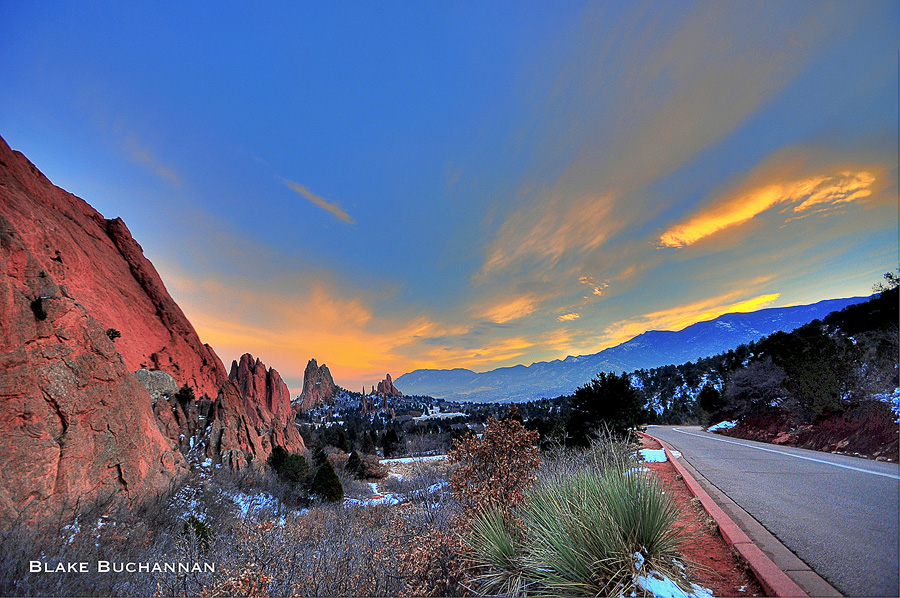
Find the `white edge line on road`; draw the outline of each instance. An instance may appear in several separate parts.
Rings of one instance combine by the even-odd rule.
[[[900,476],[892,474],[871,471],[866,469],[845,465],[835,463],[820,459],[813,458],[762,447],[746,444],[709,435],[698,434],[675,428],[674,431],[680,433],[741,446],[748,448],[764,451],[814,462],[874,475],[900,480]]]

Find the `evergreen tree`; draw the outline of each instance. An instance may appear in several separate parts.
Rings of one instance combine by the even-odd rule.
[[[185,384],[176,392],[175,397],[182,406],[188,405],[194,402],[195,398],[194,390]]]
[[[364,479],[365,467],[359,455],[355,450],[349,456],[346,467],[348,472],[350,472],[356,479]]]
[[[370,434],[362,434],[362,441],[361,452],[364,454],[375,454],[375,444]]]
[[[639,392],[633,387],[627,373],[620,374],[602,372],[588,384],[577,389],[573,398],[571,411],[566,429],[568,434],[567,443],[573,446],[587,446],[592,435],[605,425],[615,436],[626,437],[630,430],[645,422],[647,416]]]
[[[340,502],[343,498],[344,494],[342,485],[330,461],[325,460],[321,467],[317,471],[311,485],[311,491],[323,500],[330,502]]]
[[[382,444],[385,458],[393,456],[397,452],[400,441],[399,437],[395,429],[391,428],[386,432],[382,438]]]
[[[725,406],[725,401],[724,401],[721,393],[713,386],[707,383],[703,387],[700,392],[698,398],[701,408],[710,415],[714,415]]]

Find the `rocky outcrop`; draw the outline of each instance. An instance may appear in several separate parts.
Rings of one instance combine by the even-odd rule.
[[[378,383],[376,394],[377,394],[383,397],[394,397],[398,398],[404,396],[393,384],[390,374],[388,373],[384,379]]]
[[[306,367],[304,374],[303,389],[295,407],[301,411],[305,411],[328,401],[338,393],[339,388],[334,382],[331,373],[325,364],[318,366],[316,359],[310,359]]]
[[[178,388],[173,377],[165,372],[156,370],[139,369],[135,374],[138,380],[147,390],[153,402],[163,399],[172,398],[176,395]]]
[[[254,424],[271,427],[276,420],[283,425],[292,418],[289,390],[277,371],[273,368],[266,368],[259,358],[254,361],[253,356],[249,354],[243,354],[239,361],[233,361],[228,379],[237,385],[245,402],[245,408]]]
[[[229,381],[237,387],[243,402],[242,406],[248,422],[262,438],[268,438],[268,448],[261,453],[257,452],[250,453],[255,459],[265,461],[271,451],[271,446],[281,446],[289,452],[300,452],[306,448],[294,422],[294,414],[292,410],[289,390],[279,374],[274,368],[267,368],[263,362],[249,354],[244,354],[239,361],[233,361]]]
[[[180,449],[190,462],[200,462],[209,459],[210,464],[222,464],[237,469],[252,467],[262,468],[276,445],[292,453],[304,452],[306,447],[295,424],[288,389],[277,371],[246,353],[239,362],[233,362],[230,375],[214,401],[206,397],[194,400],[172,391],[175,383],[171,376],[163,372],[136,372],[154,398],[153,408],[163,434],[177,442]]]
[[[65,267],[46,267],[44,259],[53,248],[40,247],[41,257],[30,248],[36,236],[25,233],[6,216],[10,208],[23,208],[23,202],[12,196],[23,191],[22,184],[10,181],[8,167],[12,158],[4,144],[0,156],[0,323],[0,472],[0,525],[44,519],[113,494],[139,501],[165,491],[188,468],[182,455],[160,431],[152,412],[150,396],[117,350],[118,346],[105,334],[110,324],[98,321],[74,295],[72,286],[58,284],[57,277]],[[47,190],[35,168],[17,165],[41,191]],[[51,217],[43,226],[53,229],[60,221]],[[34,208],[39,213],[47,211],[42,205]]]
[[[188,384],[200,395],[216,396],[227,375],[224,365],[211,348],[201,342],[194,329],[167,291],[157,272],[120,219],[107,220],[81,199],[55,186],[21,154],[12,150],[0,138],[0,212],[18,232],[22,245],[30,251],[36,267],[45,271],[66,293],[68,297],[82,305],[104,330],[113,328],[122,334],[114,343],[130,372],[142,368],[165,371],[173,376],[178,386]]]

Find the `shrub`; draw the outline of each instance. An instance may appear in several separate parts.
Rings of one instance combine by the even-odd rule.
[[[187,534],[193,533],[193,534],[202,550],[207,550],[212,539],[213,535],[212,529],[202,520],[191,514],[186,522],[184,522],[184,533]]]
[[[194,402],[195,398],[195,394],[192,388],[185,384],[176,392],[175,397],[182,406],[188,405]]]
[[[116,329],[113,328],[109,328],[106,330],[106,334],[110,340],[115,341],[116,339],[121,337],[121,332]]]
[[[484,433],[480,439],[471,434],[460,441],[454,441],[454,447],[447,456],[450,464],[458,464],[449,481],[455,496],[470,514],[484,508],[492,507],[505,511],[524,500],[524,490],[531,486],[535,478],[534,472],[540,463],[537,432],[526,430],[519,421],[512,419],[499,421],[492,417],[487,421]]]

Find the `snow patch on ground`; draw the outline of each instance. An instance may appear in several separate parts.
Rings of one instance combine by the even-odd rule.
[[[407,500],[405,496],[389,494],[378,498],[362,499],[345,498],[343,504],[346,506],[365,506],[388,505],[398,505]]]
[[[253,512],[264,510],[276,510],[282,505],[278,499],[267,493],[263,493],[251,495],[240,493],[227,493],[226,496],[233,501],[240,510],[244,517]]]
[[[391,494],[383,495],[373,492],[373,498],[363,499],[346,498],[343,504],[346,506],[365,506],[388,505],[397,505],[408,501],[417,496],[430,495],[444,490],[449,484],[445,481],[441,481],[426,488],[412,491],[408,493]],[[374,483],[370,485],[378,488]]]
[[[667,458],[664,449],[640,449],[639,452],[644,462],[653,463],[659,463],[667,461]]]
[[[667,577],[655,571],[651,571],[647,576],[639,575],[635,577],[635,582],[638,586],[651,594],[655,598],[712,598],[712,591],[696,584],[691,584],[692,593],[688,593]]]
[[[382,459],[380,463],[389,465],[394,464],[404,464],[421,462],[432,461],[437,461],[446,459],[448,455],[435,455],[433,456],[411,457],[392,459]]]
[[[724,421],[707,428],[707,432],[713,432],[719,430],[723,430],[732,428],[737,425],[737,421]]]
[[[892,407],[892,410],[896,423],[900,423],[900,388],[896,388],[891,394],[883,393],[874,395],[874,398],[882,401],[891,403]]]

